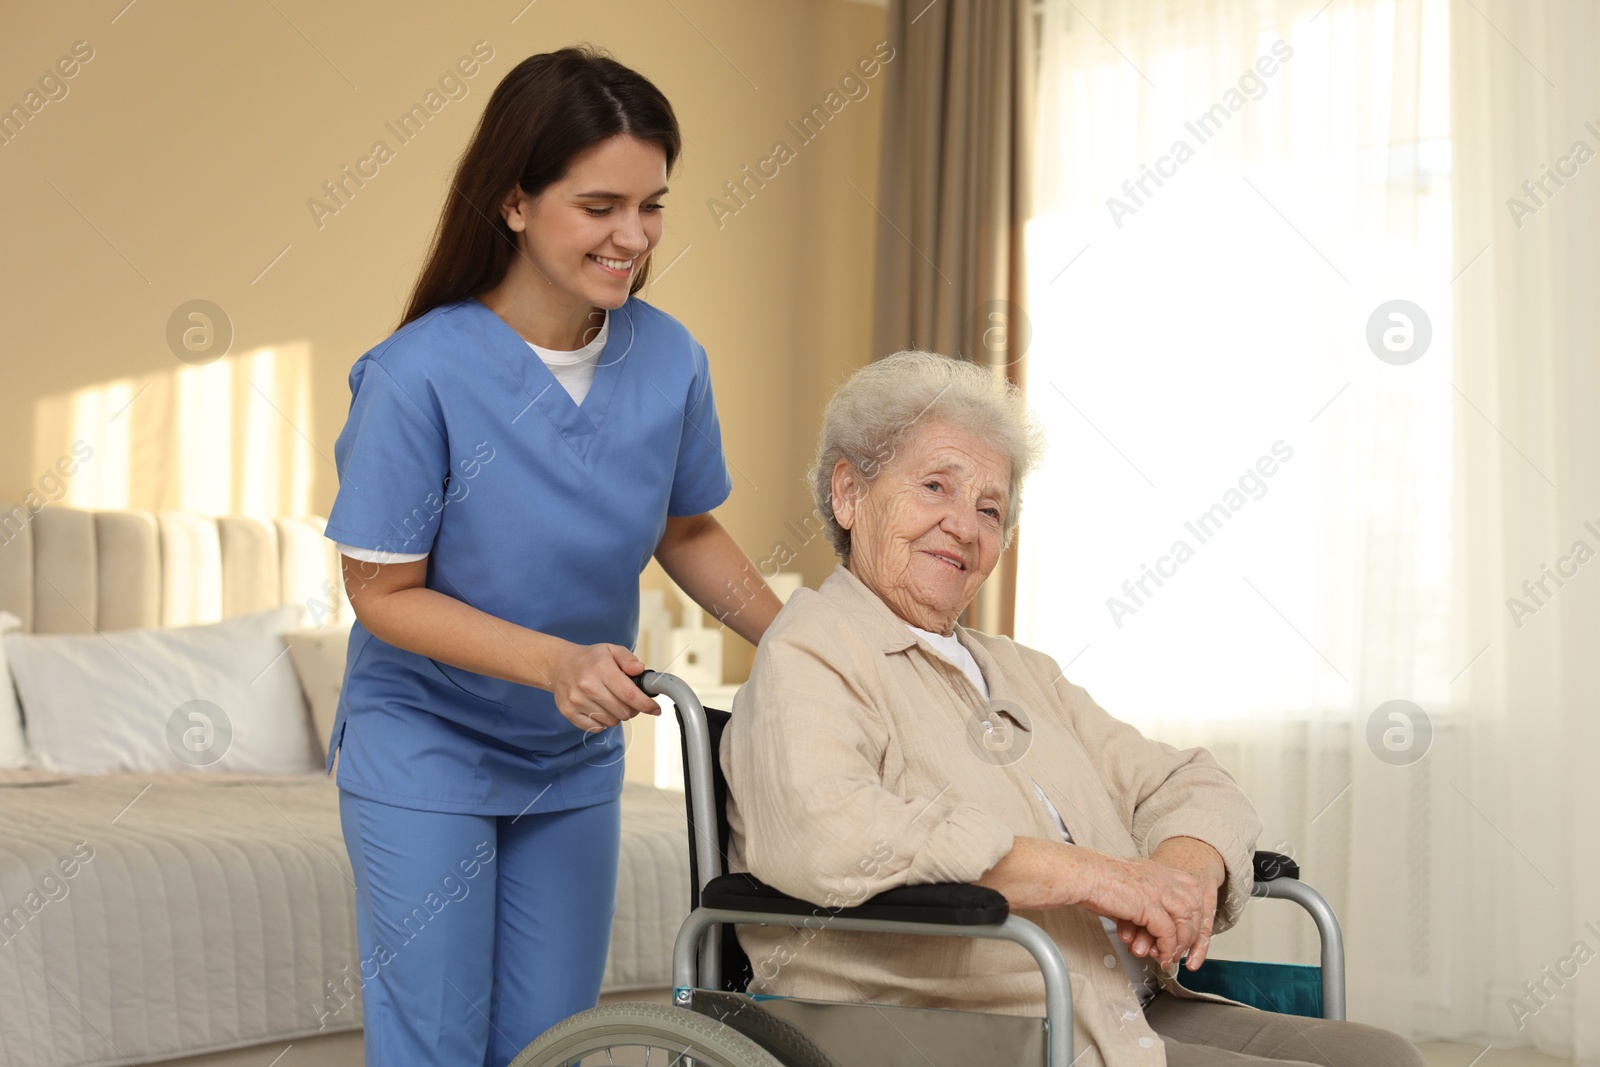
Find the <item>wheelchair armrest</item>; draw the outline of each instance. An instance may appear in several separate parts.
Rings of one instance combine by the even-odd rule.
[[[1267,851],[1256,851],[1254,855],[1254,877],[1257,882],[1268,882],[1281,878],[1300,879],[1300,870],[1298,864],[1289,856],[1279,853]]]
[[[887,890],[857,905],[838,908],[825,907],[783,894],[747,873],[724,874],[708,882],[701,892],[701,905],[710,908],[793,916],[824,915],[898,922],[915,922],[957,926],[998,925],[1009,917],[1009,906],[1003,895],[990,888],[962,883],[910,885]]]

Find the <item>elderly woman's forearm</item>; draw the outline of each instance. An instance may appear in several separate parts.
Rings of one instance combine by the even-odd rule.
[[[1199,945],[1202,953],[1211,933],[1216,894],[1186,870],[1147,860],[1128,860],[1080,846],[1029,838],[1017,838],[1011,851],[976,883],[1001,891],[1013,908],[1042,910],[1076,905],[1095,915],[1120,921],[1123,927],[1134,932],[1135,955],[1153,955],[1164,966],[1173,965],[1186,949]]]
[[[1155,861],[1187,871],[1200,881],[1220,888],[1227,881],[1227,870],[1224,858],[1216,848],[1207,842],[1187,836],[1180,836],[1166,839],[1152,851],[1150,858]]]
[[[759,793],[746,789],[741,812],[746,823],[741,837],[744,860],[756,876],[793,897],[831,906],[841,899],[853,905],[888,889],[914,884],[971,883],[1014,847],[1014,833],[970,804],[944,810],[933,798],[901,798],[866,780],[866,767],[857,775],[857,788],[818,796],[809,785],[786,777],[781,765]],[[837,745],[826,760],[841,770],[860,754]],[[839,724],[810,726],[838,740]],[[802,741],[790,736],[781,742],[769,738],[766,744],[793,747]],[[738,781],[729,780],[734,795],[741,795]]]
[[[1018,836],[1008,853],[975,883],[999,891],[1014,909],[1045,909],[1075,905],[1083,899],[1084,850],[1065,843]]]

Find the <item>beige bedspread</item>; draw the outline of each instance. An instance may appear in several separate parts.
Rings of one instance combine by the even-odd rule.
[[[356,966],[353,886],[338,821],[336,788],[325,778],[115,775],[75,777],[29,772],[0,772],[0,1041],[0,1064],[60,1067],[138,1063],[360,1026],[359,998],[346,993]],[[625,793],[618,909],[605,981],[606,991],[669,986],[671,941],[687,910],[688,861],[682,795],[629,784]]]

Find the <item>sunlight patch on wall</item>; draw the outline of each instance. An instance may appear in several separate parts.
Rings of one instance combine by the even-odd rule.
[[[311,416],[310,343],[301,341],[256,349],[201,366],[182,366],[159,374],[111,380],[38,400],[35,413],[34,468],[61,472],[60,479],[39,488],[42,496],[53,504],[88,509],[182,510],[203,514],[296,515],[309,513],[314,453],[307,435]]]

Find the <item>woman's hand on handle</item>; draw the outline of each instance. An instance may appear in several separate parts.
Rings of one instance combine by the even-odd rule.
[[[568,721],[589,733],[616,725],[639,714],[660,714],[660,707],[638,687],[633,677],[646,670],[645,664],[624,647],[612,644],[581,645],[570,644],[564,654],[554,659],[550,689],[558,709]]]

